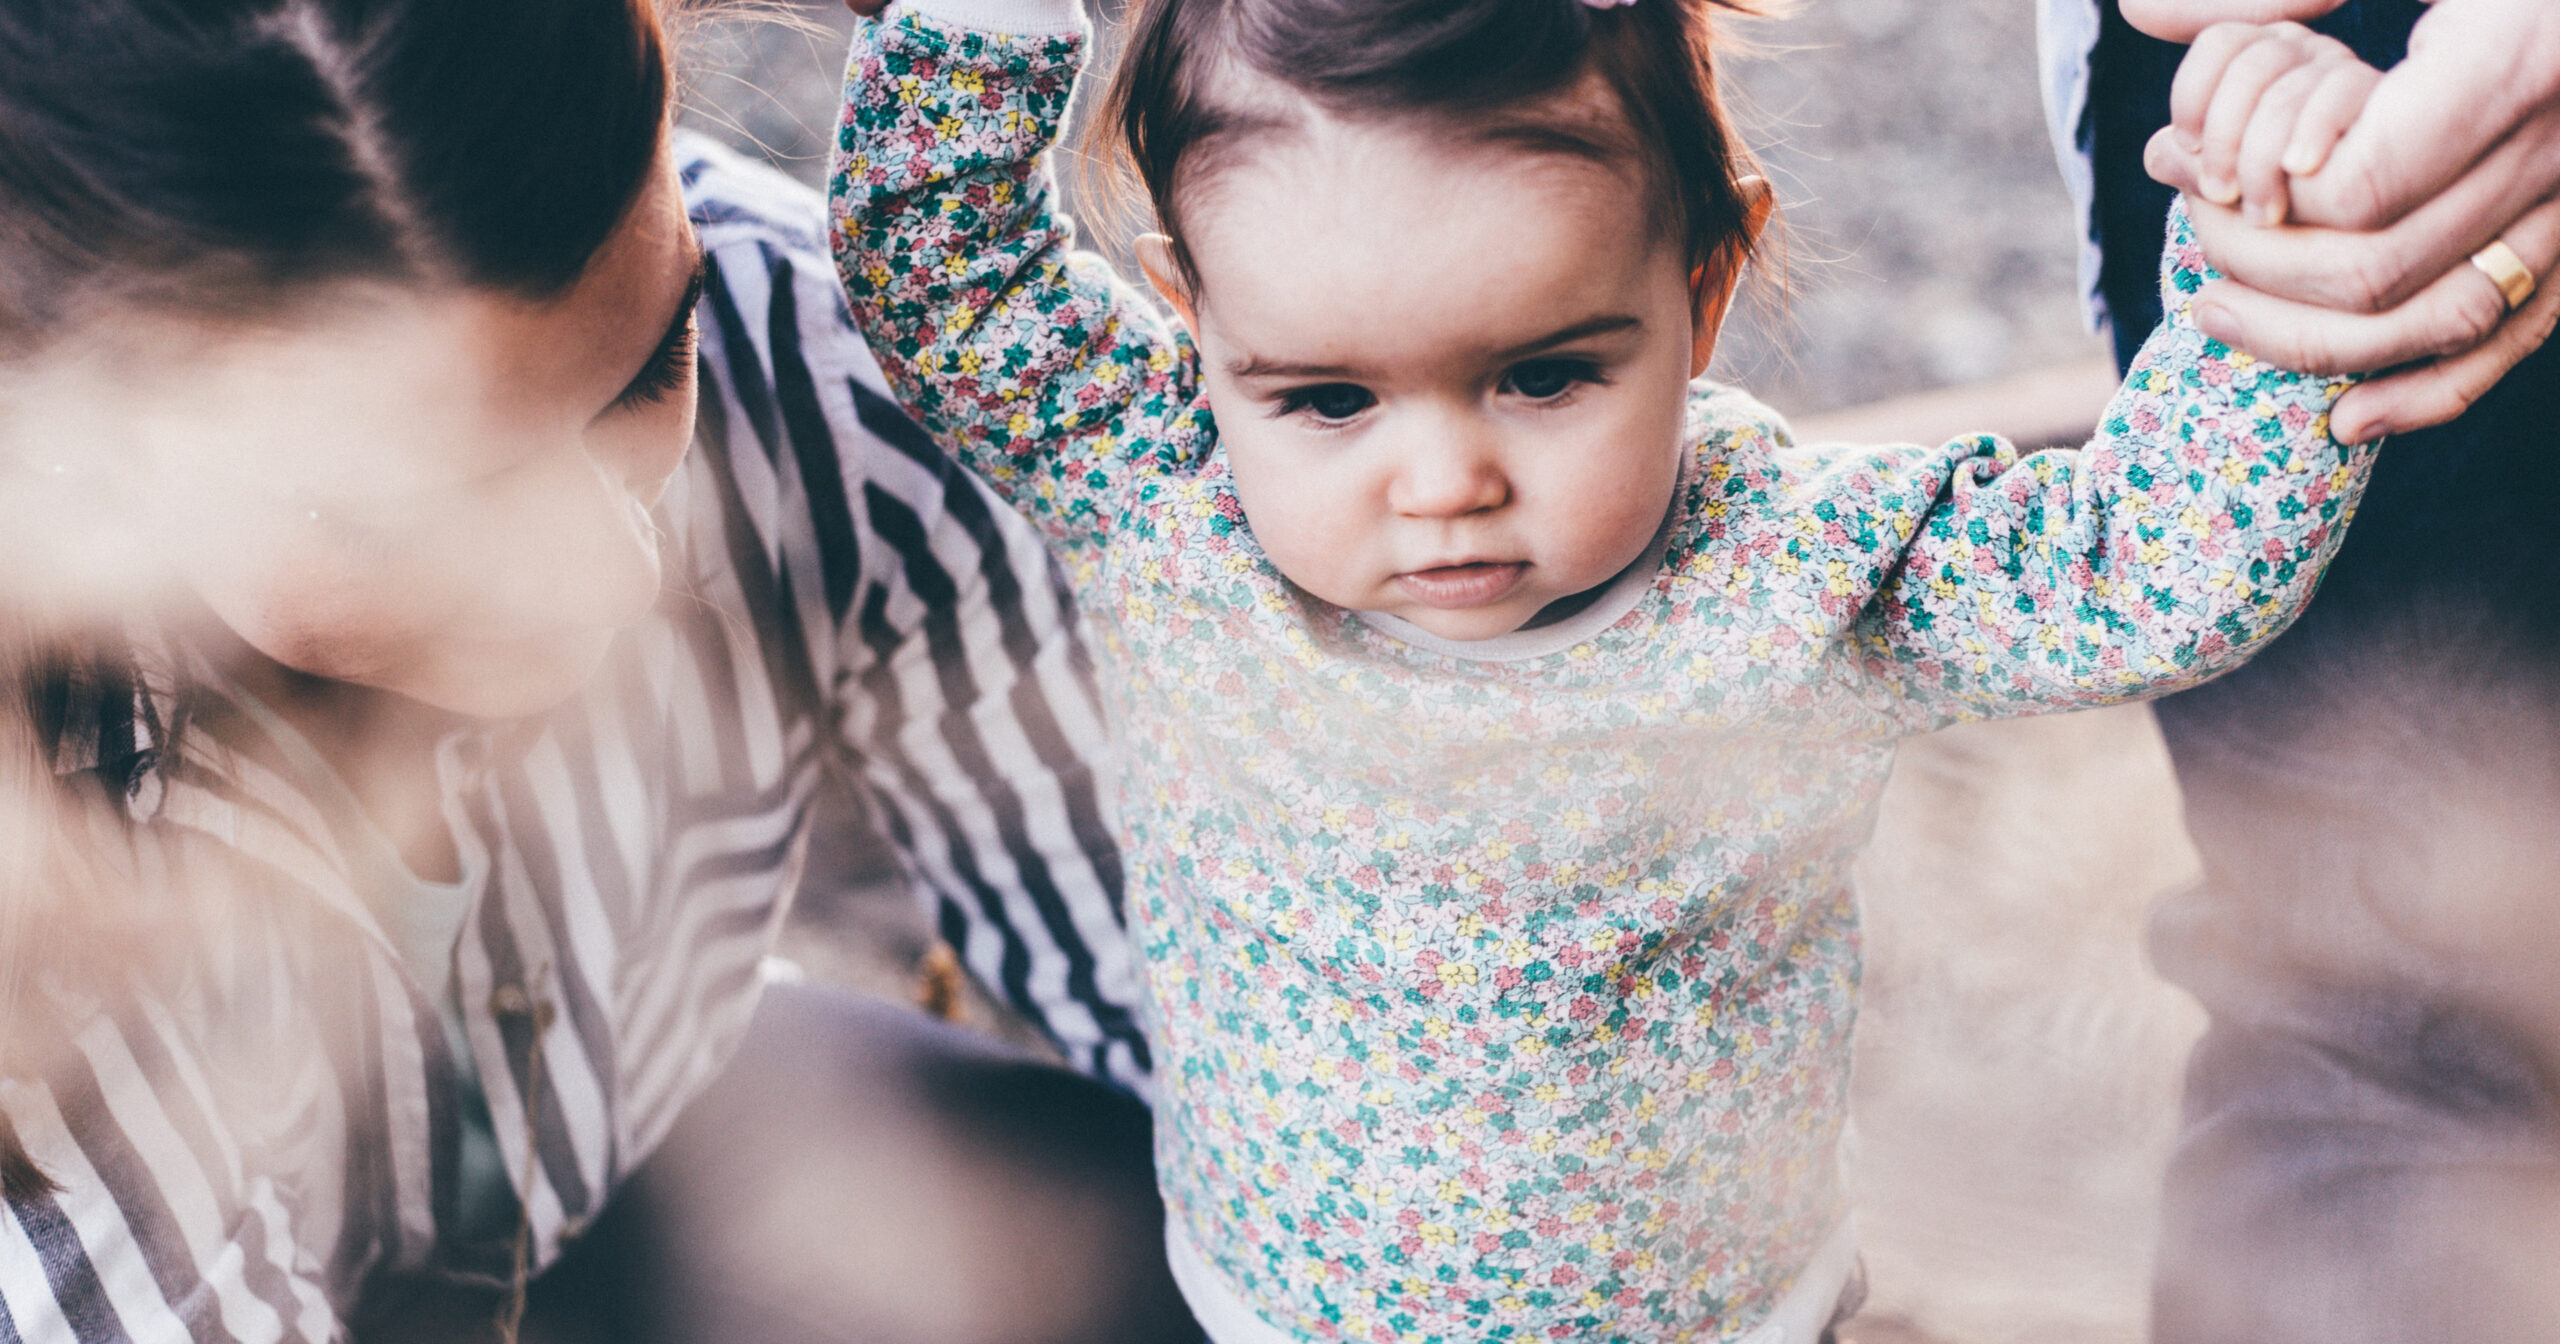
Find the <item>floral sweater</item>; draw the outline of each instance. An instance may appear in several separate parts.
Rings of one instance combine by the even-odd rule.
[[[2183,226],[2162,271],[2172,310],[2086,448],[2025,454],[1992,437],[1879,448],[1804,448],[1756,401],[1702,382],[1692,396],[1687,463],[1654,558],[1564,633],[1461,646],[1314,600],[1272,568],[1245,524],[1190,343],[1072,240],[1043,168],[1083,46],[1071,12],[1044,33],[973,29],[1000,0],[922,0],[858,31],[833,179],[835,247],[856,315],[892,384],[937,435],[1052,537],[1099,630],[1122,747],[1124,841],[1159,1062],[1159,1167],[1175,1230],[1267,1321],[1316,1340],[1715,1340],[1754,1328],[1845,1218],[1834,1152],[1843,1121],[1859,942],[1848,867],[1868,835],[1897,740],[1956,720],[2080,707],[2169,692],[2236,664],[2302,606],[2341,534],[2372,455],[2331,441],[2325,413],[2342,385],[2269,369],[2202,337],[2178,301],[2204,278]]]

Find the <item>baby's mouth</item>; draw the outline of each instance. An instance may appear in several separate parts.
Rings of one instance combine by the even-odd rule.
[[[1496,603],[1517,590],[1529,567],[1527,563],[1478,561],[1401,573],[1394,578],[1407,594],[1425,606],[1445,610],[1469,609]]]

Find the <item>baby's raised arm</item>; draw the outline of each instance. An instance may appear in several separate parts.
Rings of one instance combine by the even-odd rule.
[[[1194,381],[1187,344],[1096,255],[1074,251],[1072,224],[1054,211],[1047,157],[1080,64],[1084,35],[1074,0],[907,0],[858,25],[848,64],[845,107],[831,174],[832,245],[856,320],[894,389],[945,447],[996,487],[1060,546],[1073,574],[1114,513],[1108,498],[1142,452],[1168,452],[1194,437],[1178,432]]]
[[[2312,377],[2276,369],[2212,341],[2195,328],[2187,299],[2208,277],[2181,210],[2163,266],[2165,315],[2087,447],[2027,454],[1988,436],[1935,448],[1887,448],[1859,459],[1836,492],[1904,514],[1876,520],[1909,539],[1861,615],[1858,639],[1870,670],[1897,688],[1921,728],[1957,718],[2109,702],[2169,692],[2229,668],[2281,630],[2306,603],[2338,542],[2373,458],[2372,446],[2340,446],[2328,431],[2328,409],[2351,380]]]

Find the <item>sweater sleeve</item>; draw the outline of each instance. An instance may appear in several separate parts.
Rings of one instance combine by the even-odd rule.
[[[1858,655],[1925,723],[2166,694],[2236,666],[2300,612],[2339,541],[2375,456],[2372,446],[2342,446],[2329,435],[2329,408],[2351,381],[2282,372],[2208,338],[2193,324],[2190,297],[2210,276],[2181,208],[2173,217],[2161,271],[2165,314],[2085,448],[2026,453],[1987,435],[1931,449],[1888,449],[1865,463],[1866,484],[1851,488],[1871,526],[1905,540],[1897,561],[1888,561],[1852,632]]]
[[[1192,427],[1193,363],[1188,344],[1097,255],[1073,251],[1072,224],[1055,212],[1045,153],[1059,128],[1084,41],[1058,0],[929,0],[925,5],[893,5],[882,20],[859,25],[848,64],[846,103],[831,178],[832,244],[854,315],[893,388],[939,442],[991,483],[1062,548],[1071,574],[1082,574],[1112,515],[1111,501],[1124,477],[1150,463],[1173,465]],[[1002,21],[1031,31],[997,33],[962,21]]]

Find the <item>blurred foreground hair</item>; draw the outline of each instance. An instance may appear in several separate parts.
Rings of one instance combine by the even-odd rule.
[[[1735,134],[1715,79],[1716,13],[1761,14],[1780,7],[1776,0],[1651,0],[1599,10],[1579,0],[1138,0],[1127,47],[1094,122],[1097,133],[1118,137],[1104,157],[1122,163],[1141,183],[1188,286],[1200,283],[1182,228],[1182,195],[1242,139],[1286,122],[1285,112],[1235,91],[1257,79],[1296,92],[1336,116],[1418,119],[1464,137],[1608,160],[1630,160],[1642,172],[1656,222],[1698,267],[1732,247],[1736,264],[1752,249],[1741,181],[1756,165]],[[1595,129],[1586,119],[1555,115],[1557,100],[1595,77],[1616,101],[1621,126]]]
[[[567,289],[627,210],[656,154],[670,83],[661,24],[648,0],[14,0],[0,11],[0,292],[0,355],[25,353],[82,311],[107,306],[231,316],[271,307],[307,284],[354,278],[494,288],[540,299]]]
[[[10,0],[0,7],[0,375],[75,336],[139,315],[256,321],[344,281],[488,289],[539,300],[568,290],[632,205],[658,159],[671,98],[665,31],[652,0]],[[41,564],[0,571],[0,1077],[34,1070],[50,1030],[31,979],[90,917],[117,904],[94,875],[127,865],[84,850],[121,831],[113,791],[53,773],[63,730],[59,669],[81,656],[86,625],[116,628],[117,613],[65,613],[42,590]],[[0,1182],[12,1198],[48,1187],[0,1116]],[[0,386],[0,485],[40,469],[10,434],[6,386]],[[54,456],[91,445],[42,445]]]

